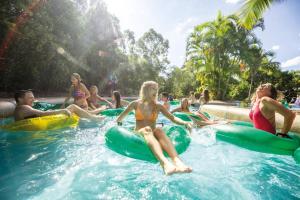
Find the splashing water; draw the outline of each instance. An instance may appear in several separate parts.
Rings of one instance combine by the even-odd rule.
[[[189,174],[178,174],[165,177],[159,165],[122,156],[108,149],[105,145],[104,133],[115,124],[112,117],[100,124],[96,124],[87,120],[82,120],[78,128],[35,133],[25,132],[18,132],[12,133],[0,131],[0,156],[1,160],[0,173],[0,199],[7,199],[148,199],[295,199],[300,198],[300,168],[291,157],[260,153],[247,150],[216,140],[215,134],[211,128],[194,129],[192,133],[192,142],[187,151],[181,155],[182,159],[193,168],[193,172]],[[159,117],[159,121],[168,122],[163,117]],[[132,122],[134,117],[130,116],[128,122]]]

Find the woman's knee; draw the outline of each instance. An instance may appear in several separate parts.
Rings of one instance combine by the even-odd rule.
[[[80,107],[74,104],[72,104],[68,106],[67,109],[72,112],[77,112],[75,111],[80,110]]]
[[[165,135],[165,134],[162,128],[155,128],[153,132],[154,132],[155,137],[160,138],[160,137],[164,137]]]

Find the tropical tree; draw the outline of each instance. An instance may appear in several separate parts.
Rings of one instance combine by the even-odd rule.
[[[263,14],[272,4],[277,3],[284,1],[285,0],[244,0],[244,4],[240,10],[238,14],[240,18],[240,24],[241,24],[246,28],[250,30],[250,28],[251,30],[256,23],[262,18]]]
[[[188,67],[195,68],[197,78],[201,85],[208,85],[212,88],[216,88],[215,94],[218,99],[224,99],[228,91],[228,86],[236,81],[240,74],[239,66],[241,59],[240,52],[241,54],[241,36],[245,37],[248,35],[240,33],[240,29],[237,24],[238,19],[234,16],[225,17],[219,12],[216,20],[199,25],[194,28],[194,32],[189,37],[187,43],[187,60],[184,66]]]
[[[147,60],[158,72],[162,72],[166,69],[169,62],[168,57],[169,41],[163,38],[163,36],[155,31],[154,29],[150,29],[148,32],[144,33],[142,37],[137,41],[136,50],[139,56],[140,56]]]

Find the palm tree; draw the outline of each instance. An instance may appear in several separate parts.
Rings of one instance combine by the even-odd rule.
[[[240,24],[246,28],[248,29],[252,29],[253,26],[261,19],[264,12],[274,3],[278,3],[283,1],[285,0],[244,0],[244,3],[238,14],[238,15],[240,18]]]

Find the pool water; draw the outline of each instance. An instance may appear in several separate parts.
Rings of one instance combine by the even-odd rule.
[[[0,199],[52,199],[168,199],[300,199],[300,165],[297,165],[292,157],[260,153],[251,151],[223,142],[216,140],[213,130],[209,128],[193,130],[190,148],[180,156],[184,161],[193,168],[193,172],[189,174],[177,174],[165,177],[159,165],[122,156],[108,149],[105,145],[104,133],[115,124],[112,117],[99,124],[96,124],[87,120],[82,120],[77,128],[42,132],[17,132],[11,133],[0,130]],[[126,120],[132,123],[134,120],[132,115]],[[169,122],[160,116],[158,121]]]

